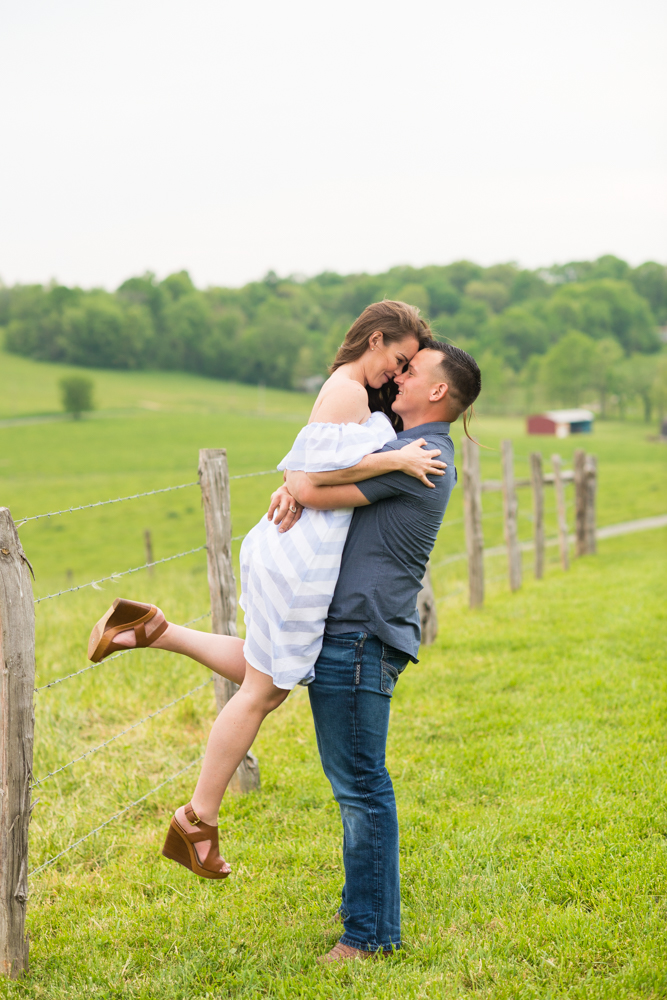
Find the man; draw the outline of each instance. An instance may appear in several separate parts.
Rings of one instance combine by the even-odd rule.
[[[345,934],[322,962],[333,962],[393,951],[401,946],[398,824],[392,782],[384,764],[391,697],[398,677],[410,660],[416,663],[421,631],[416,603],[421,583],[456,477],[449,427],[476,399],[482,386],[479,368],[470,354],[449,345],[431,341],[414,356],[406,372],[394,379],[400,390],[392,408],[403,418],[404,430],[384,449],[399,448],[413,439],[424,438],[428,449],[440,449],[440,459],[447,464],[446,474],[434,477],[434,489],[400,472],[345,486],[318,485],[316,476],[288,471],[280,510],[284,514],[293,501],[318,510],[356,507],[343,553],[340,573],[327,620],[323,645],[309,692],[321,761],[340,808],[344,831],[343,857],[346,877],[339,914]]]

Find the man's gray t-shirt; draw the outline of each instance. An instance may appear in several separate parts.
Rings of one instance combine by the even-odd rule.
[[[449,435],[449,422],[431,422],[398,433],[397,440],[385,446],[382,451],[399,448],[423,436],[429,449],[440,448],[439,460],[447,463],[446,475],[432,477],[436,489],[429,488],[419,480],[400,472],[391,473],[355,484],[371,504],[355,509],[342,556],[341,568],[326,624],[326,631],[332,634],[363,631],[376,636],[382,641],[408,654],[415,663],[420,641],[420,624],[416,604],[426,566],[435,542],[456,477],[453,443]]]

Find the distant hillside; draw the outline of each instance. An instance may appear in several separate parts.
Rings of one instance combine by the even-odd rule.
[[[640,400],[649,419],[655,406],[664,409],[664,369],[663,350],[659,329],[667,324],[667,267],[650,261],[634,269],[617,257],[605,256],[594,262],[574,262],[536,271],[521,270],[511,263],[484,268],[468,261],[422,268],[398,267],[380,275],[323,273],[312,278],[280,278],[274,273],[238,289],[214,287],[198,291],[185,271],[158,281],[152,273],[126,280],[115,292],[35,285],[0,288],[0,319],[6,350],[38,360],[110,369],[160,369],[198,373],[222,379],[286,388],[310,387],[322,376],[353,319],[371,302],[385,297],[401,299],[419,307],[430,320],[435,334],[469,350],[479,361],[485,377],[481,405],[489,409],[525,409],[544,401],[566,404],[597,400],[602,411],[613,406],[621,415],[629,402]]]

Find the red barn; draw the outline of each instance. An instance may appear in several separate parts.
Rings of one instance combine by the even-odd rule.
[[[532,415],[527,418],[527,433],[533,435],[553,435],[563,438],[575,433],[592,433],[594,416],[590,410],[582,409],[562,410],[546,411],[545,413]]]

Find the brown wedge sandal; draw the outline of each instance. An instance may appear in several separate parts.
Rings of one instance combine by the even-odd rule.
[[[218,827],[206,824],[196,814],[190,802],[185,807],[185,814],[191,824],[199,827],[198,832],[188,833],[182,828],[175,816],[172,819],[162,852],[163,856],[182,865],[200,877],[208,879],[224,879],[231,873],[219,871],[220,863],[224,862],[219,853]],[[194,845],[204,841],[210,841],[210,846],[205,860],[201,864]]]
[[[88,658],[94,662],[99,662],[111,653],[128,647],[114,643],[115,636],[124,631],[134,629],[137,649],[150,646],[158,637],[162,635],[168,626],[166,619],[154,628],[148,638],[145,625],[152,620],[158,612],[158,608],[153,605],[118,598],[96,624],[91,632],[88,648]]]

